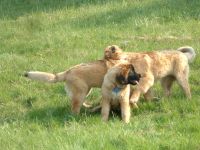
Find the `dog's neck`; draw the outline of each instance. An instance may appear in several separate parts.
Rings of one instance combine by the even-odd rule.
[[[123,89],[121,88],[116,86],[116,87],[113,88],[112,91],[113,92],[117,94],[118,93]]]
[[[114,84],[114,87],[112,88],[112,92],[116,94],[120,92],[125,89],[128,85],[129,84],[125,85]]]

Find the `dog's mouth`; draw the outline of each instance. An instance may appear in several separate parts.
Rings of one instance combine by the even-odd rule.
[[[130,81],[130,84],[134,85],[138,85],[140,83],[136,80],[132,80],[134,81]]]
[[[133,83],[131,84],[137,85],[140,83],[136,80],[135,80],[131,82]]]
[[[126,84],[138,85],[139,84],[139,80],[131,80],[127,81],[121,81],[121,85],[128,85]]]

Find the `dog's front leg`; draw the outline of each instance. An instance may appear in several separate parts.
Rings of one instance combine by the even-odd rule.
[[[104,121],[108,121],[110,109],[111,105],[110,107],[110,100],[103,98],[102,102],[102,106],[101,113],[103,122]]]
[[[130,109],[129,98],[128,101],[123,101],[123,99],[120,103],[121,107],[121,113],[122,119],[125,123],[129,123],[130,119],[130,114],[131,116],[130,111]]]
[[[145,75],[140,79],[139,83],[136,88],[135,91],[134,89],[130,98],[130,103],[136,105],[136,104],[139,99],[141,92],[142,94],[147,93],[148,90],[153,86],[154,82],[154,76],[151,74],[147,74]]]

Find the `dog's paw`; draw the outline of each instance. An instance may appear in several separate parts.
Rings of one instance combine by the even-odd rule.
[[[92,104],[87,103],[89,102],[84,102],[83,105],[85,108],[91,108],[92,106]]]
[[[131,103],[130,101],[130,104],[131,108],[136,109],[138,109],[139,108],[137,104],[138,103],[133,102],[135,103]]]

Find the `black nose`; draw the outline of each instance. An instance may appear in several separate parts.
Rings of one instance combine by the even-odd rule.
[[[141,77],[141,75],[140,74],[132,74],[132,75],[128,76],[128,82],[130,84],[136,85],[137,82],[139,82],[140,79]],[[138,81],[136,82],[136,81]]]

